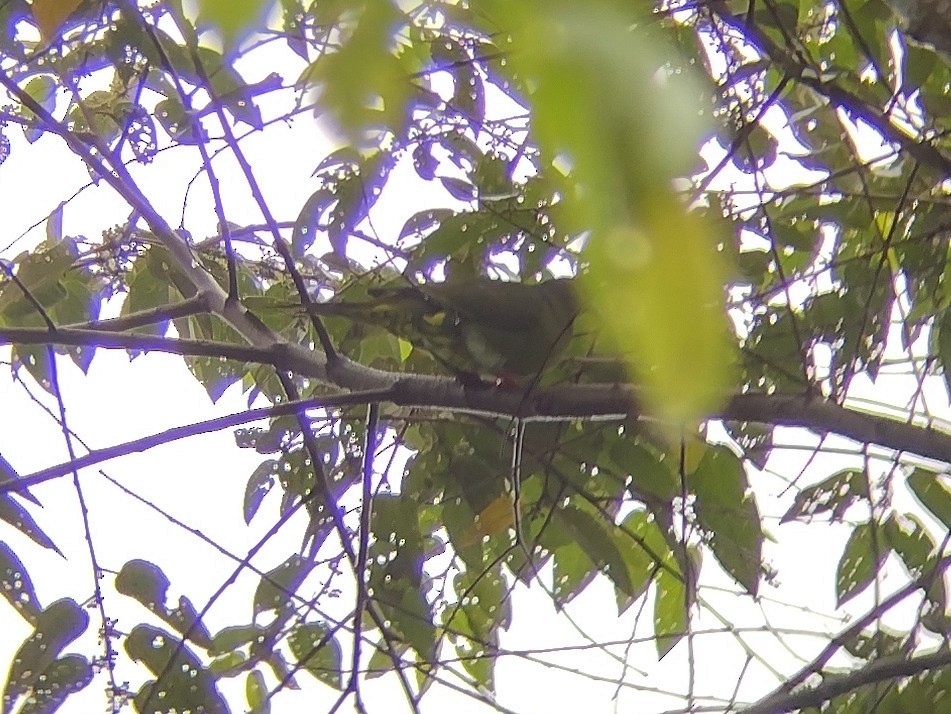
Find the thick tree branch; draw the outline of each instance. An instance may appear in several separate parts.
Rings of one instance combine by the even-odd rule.
[[[197,294],[180,302],[164,305],[122,316],[72,325],[73,328],[112,332],[119,332],[153,325],[179,318],[206,313],[205,302],[201,295]]]
[[[208,341],[63,328],[54,333],[42,328],[4,328],[0,329],[0,343],[33,344],[54,344],[164,352],[194,356],[223,357],[240,361],[262,363],[324,381],[347,391],[387,390],[390,402],[398,406],[440,409],[502,417],[518,416],[528,420],[615,419],[644,415],[636,386],[628,384],[561,385],[526,395],[522,390],[507,388],[466,389],[453,378],[388,372],[367,367],[341,357],[328,367],[323,354],[283,342],[265,348]],[[709,414],[709,418],[806,428],[821,435],[837,434],[864,444],[871,444],[951,464],[951,433],[853,409],[825,400],[799,395],[739,394],[728,399],[723,407]]]
[[[208,340],[183,339],[152,335],[112,332],[104,328],[106,323],[102,322],[87,328],[57,328],[54,333],[44,328],[0,327],[0,344],[81,346],[90,348],[121,349],[143,352],[159,352],[189,356],[218,357],[240,361],[271,364],[315,377],[325,377],[320,361],[310,351],[285,350],[277,347],[265,348]]]
[[[812,696],[821,688],[822,701],[870,682],[907,675],[894,674],[869,680],[863,675],[856,673],[845,676],[850,679],[855,674],[857,684],[842,690],[843,684],[837,679],[825,681],[831,689],[825,690],[823,685],[810,689],[800,689],[813,675],[821,673],[833,656],[874,622],[878,621],[888,612],[918,590],[930,588],[936,579],[942,579],[951,562],[951,556],[945,556],[915,579],[887,597],[855,621],[846,629],[831,640],[813,660],[771,693],[746,710],[747,714],[786,711],[781,706],[790,704],[793,697],[801,696],[806,697]],[[920,667],[914,673],[925,671],[926,667]]]
[[[103,463],[110,460],[135,453],[141,453],[156,447],[194,436],[211,433],[256,421],[283,416],[303,414],[307,409],[336,408],[366,404],[384,400],[389,394],[385,391],[369,393],[359,393],[316,398],[249,410],[172,428],[162,432],[112,446],[94,450],[69,462],[52,466],[19,478],[0,480],[0,493],[11,492],[23,493],[30,487],[70,474],[74,471]]]
[[[864,686],[911,677],[932,670],[951,665],[951,650],[944,649],[928,654],[909,658],[899,657],[889,657],[874,661],[862,668],[845,674],[834,676],[827,676],[821,684],[795,692],[782,694],[763,700],[755,705],[743,710],[744,714],[775,714],[819,706],[835,697],[846,694]]]

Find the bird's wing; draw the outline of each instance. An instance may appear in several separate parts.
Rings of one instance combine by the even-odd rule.
[[[455,283],[441,283],[424,286],[424,291],[436,301],[457,313],[460,318],[499,330],[515,332],[528,332],[538,325],[540,317],[548,307],[546,302],[553,297],[543,284],[527,285],[521,283],[485,280],[474,280]]]

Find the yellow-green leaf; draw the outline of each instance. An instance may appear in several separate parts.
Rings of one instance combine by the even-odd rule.
[[[220,30],[224,36],[226,46],[229,46],[252,28],[255,22],[271,4],[261,0],[199,0],[200,18],[208,21]]]
[[[49,39],[53,37],[70,14],[81,4],[82,0],[32,0],[32,12],[43,39]]]

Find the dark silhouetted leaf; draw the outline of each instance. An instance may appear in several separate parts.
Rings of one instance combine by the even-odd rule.
[[[840,606],[862,591],[872,582],[891,549],[883,532],[871,521],[857,525],[850,536],[837,566],[836,581],[836,589],[837,605]]]
[[[696,497],[695,508],[698,522],[708,535],[713,553],[724,569],[752,595],[756,595],[759,583],[764,538],[759,512],[741,461],[727,448],[710,446],[695,471],[688,476],[688,486]]]
[[[33,584],[28,572],[22,562],[7,544],[0,540],[0,592],[25,620],[35,625],[41,610]]]

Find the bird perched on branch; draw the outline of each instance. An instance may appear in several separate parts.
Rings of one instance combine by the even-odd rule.
[[[371,299],[357,302],[341,300],[310,304],[307,312],[321,316],[339,316],[378,326],[428,352],[457,375],[470,378],[490,375],[505,382],[514,382],[540,373],[557,362],[571,338],[573,322],[579,310],[571,280],[558,279],[532,284],[476,278],[370,289]]]

